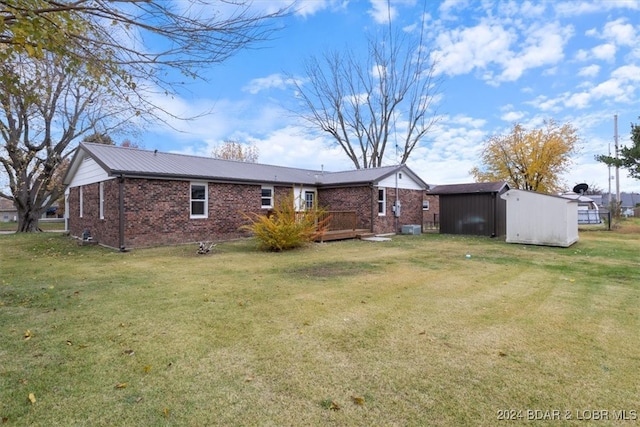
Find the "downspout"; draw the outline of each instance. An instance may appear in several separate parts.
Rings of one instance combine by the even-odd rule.
[[[373,233],[374,231],[374,219],[376,218],[377,206],[377,197],[375,189],[374,184],[373,182],[370,183],[371,193],[371,200],[370,207],[371,211],[370,226],[370,232]],[[373,203],[375,199],[376,203]]]
[[[124,205],[125,207],[124,198],[124,176],[120,175],[118,179],[119,185],[119,246],[120,252],[126,252],[124,235],[125,229],[125,220]]]

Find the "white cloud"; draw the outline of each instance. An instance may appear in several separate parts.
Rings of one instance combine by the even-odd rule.
[[[637,41],[636,31],[633,25],[626,22],[626,19],[621,18],[614,21],[608,22],[605,25],[602,34],[605,39],[613,41],[615,44],[625,46],[634,46]]]
[[[248,92],[252,94],[256,94],[264,90],[274,88],[283,90],[290,86],[294,83],[291,79],[279,73],[275,73],[268,76],[259,78],[253,79],[246,85],[242,89],[243,91]]]
[[[524,112],[520,111],[509,111],[502,115],[500,118],[505,121],[512,123],[520,121],[526,114]]]
[[[453,20],[457,19],[456,11],[467,8],[469,4],[469,0],[445,0],[440,4],[439,9],[439,14],[442,19],[447,20]]]
[[[273,130],[260,138],[249,134],[240,135],[244,141],[257,146],[260,151],[260,163],[279,165],[287,165],[307,169],[316,170],[337,171],[354,169],[353,165],[340,148],[333,144],[330,138],[310,132],[307,128],[293,124]]]
[[[617,0],[595,1],[589,1],[583,0],[581,1],[553,2],[553,6],[558,14],[564,16],[576,16],[585,14],[596,13],[616,9],[640,10],[640,3],[636,0]]]
[[[531,68],[555,64],[562,60],[564,56],[563,48],[573,33],[573,29],[569,26],[562,26],[558,23],[552,23],[536,28],[532,28],[525,41],[522,50],[504,62],[504,69],[500,76],[500,80],[505,81],[514,81],[520,78],[524,72]]]
[[[456,75],[469,73],[475,68],[483,68],[494,62],[499,62],[508,51],[516,36],[499,25],[486,22],[470,28],[459,28],[440,34],[435,41],[436,47],[432,54],[438,65],[438,70],[449,75]]]
[[[640,81],[640,66],[634,65],[626,65],[618,68],[612,72],[612,77],[618,79],[622,79],[626,81]]]
[[[582,68],[578,71],[578,75],[582,77],[586,77],[588,78],[597,76],[600,70],[600,66],[593,64]]]
[[[377,24],[385,24],[395,20],[398,16],[398,6],[413,6],[417,0],[370,0],[371,8],[367,12],[374,20]]]
[[[611,43],[607,43],[596,46],[590,50],[594,58],[601,60],[608,61],[614,61],[617,49],[615,45]]]
[[[374,20],[377,24],[384,24],[394,20],[398,13],[396,8],[392,6],[385,0],[371,0],[371,8],[368,13]]]
[[[541,16],[545,13],[546,9],[546,4],[542,3],[535,3],[528,1],[524,1],[521,5],[519,13],[523,16],[532,17],[536,17]]]

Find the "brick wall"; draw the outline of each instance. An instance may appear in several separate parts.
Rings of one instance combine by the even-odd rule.
[[[190,181],[172,181],[127,179],[125,198],[125,208],[126,216],[125,225],[126,247],[139,247],[202,241],[217,241],[248,235],[239,228],[248,222],[242,213],[254,212],[261,213],[261,185],[249,185],[208,183],[208,218],[190,219]]]
[[[393,211],[393,207],[396,200],[396,188],[386,188],[386,214],[383,216],[378,216],[375,220],[374,233],[400,233],[403,225],[422,225],[423,221],[423,215],[422,204],[424,192],[419,190],[398,189],[398,195],[401,205],[401,214],[397,221]]]
[[[261,207],[261,185],[249,185],[208,183],[208,218],[198,219],[190,219],[190,181],[177,181],[134,179],[127,178],[124,185],[125,201],[125,247],[131,248],[204,241],[217,241],[249,235],[239,228],[248,222],[241,213],[255,212],[260,213],[266,212]],[[95,240],[102,244],[119,248],[119,184],[117,179],[104,182],[104,219],[99,219],[99,183],[82,186],[83,198],[83,217],[79,218],[79,187],[71,188],[69,196],[69,229],[72,236],[81,237],[84,230],[88,229]],[[276,187],[274,191],[275,201],[292,188]]]
[[[357,219],[358,223],[356,227],[363,229],[370,230],[372,226],[371,221],[372,209],[377,209],[377,201],[375,207],[373,204],[371,187],[367,186],[351,187],[325,189],[319,189],[318,194],[318,205],[326,210],[347,211],[356,211]]]
[[[432,229],[436,227],[440,220],[440,215],[439,196],[435,195],[426,195],[423,200],[429,201],[429,209],[423,211],[423,229]]]
[[[217,241],[249,235],[239,227],[248,223],[243,213],[267,213],[261,207],[261,185],[208,183],[208,218],[190,219],[190,181],[178,181],[135,179],[127,178],[124,183],[125,203],[125,232],[124,243],[126,248],[143,247],[204,241]],[[318,194],[318,205],[329,210],[356,210],[358,221],[357,227],[379,233],[399,232],[404,224],[422,224],[423,218],[422,203],[423,191],[400,189],[400,199],[402,203],[402,214],[397,225],[391,209],[395,198],[395,189],[387,188],[387,212],[385,216],[377,216],[377,188],[362,186],[327,189],[319,189]],[[119,248],[119,183],[117,179],[104,182],[104,219],[99,219],[99,184],[83,185],[83,217],[79,218],[79,187],[70,189],[69,200],[69,228],[72,235],[80,237],[85,229],[89,230],[94,240],[111,247]],[[274,191],[274,202],[292,191],[291,187],[275,186]]]
[[[422,204],[424,192],[419,190],[413,190],[399,189],[399,195],[402,206],[401,215],[397,222],[392,209],[395,199],[395,188],[386,188],[386,215],[378,215],[378,187],[363,186],[361,187],[350,187],[319,190],[319,205],[328,210],[352,210],[356,211],[358,222],[358,228],[371,230],[375,233],[392,233],[401,231],[402,225],[413,224],[423,225],[423,220]]]
[[[103,207],[104,215],[103,219],[100,218],[100,208],[99,183],[82,186],[83,202],[83,216],[79,217],[80,205],[79,207],[80,187],[71,188],[69,194],[69,231],[72,236],[81,237],[85,230],[89,231],[93,239],[108,246],[119,247],[118,224],[119,215],[118,196],[118,180],[110,180],[104,182],[104,203]]]

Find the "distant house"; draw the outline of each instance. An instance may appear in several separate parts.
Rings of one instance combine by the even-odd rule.
[[[490,182],[488,183],[473,183],[446,185],[437,185],[426,193],[430,196],[438,196],[439,202],[439,223],[440,233],[449,234],[477,235],[495,237],[504,235],[506,230],[506,202],[499,197],[510,188],[506,182]]]
[[[506,201],[507,214],[506,229],[506,243],[513,243],[567,247],[578,241],[578,201],[563,197],[521,190],[512,189],[499,196]]]
[[[280,197],[293,192],[301,210],[313,206],[320,206],[330,211],[354,213],[358,228],[375,233],[392,233],[400,231],[403,225],[422,224],[424,194],[428,185],[405,165],[336,172],[318,171],[183,155],[89,143],[81,143],[63,180],[67,187],[66,212],[70,234],[79,237],[86,231],[101,244],[121,249],[193,242],[205,240],[221,240],[242,236],[238,228],[247,222],[242,213],[266,213],[274,207]]]
[[[638,212],[638,215],[640,215],[640,209],[637,207],[640,206],[640,194],[636,193],[620,192],[621,211],[622,215],[627,216],[638,216],[634,213]],[[601,207],[609,209],[610,207],[611,200],[615,200],[616,196],[615,194],[610,194],[606,193],[602,195]]]
[[[0,221],[3,222],[17,221],[17,210],[14,205],[12,201],[8,200],[9,199],[0,198]]]

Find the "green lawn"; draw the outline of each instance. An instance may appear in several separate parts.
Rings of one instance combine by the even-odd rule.
[[[44,231],[63,231],[65,226],[64,221],[45,221],[39,221],[39,228]],[[10,231],[15,232],[18,227],[18,222],[0,222],[0,231]]]
[[[597,425],[611,425],[615,417],[637,418],[640,414],[640,224],[630,220],[614,231],[581,231],[579,243],[567,249],[506,244],[500,240],[431,234],[393,237],[391,242],[348,241],[320,244],[286,253],[258,252],[251,241],[221,243],[210,256],[196,256],[196,245],[137,250],[125,254],[94,246],[80,246],[67,237],[53,233],[0,236],[0,415],[3,425],[118,426],[148,425],[375,426],[488,426],[519,423],[498,419],[522,416],[518,422],[529,425],[573,425],[566,418],[601,417]],[[531,418],[546,416],[560,420],[531,422]]]

